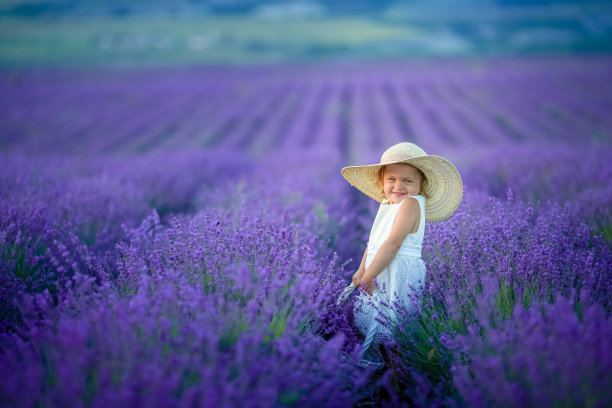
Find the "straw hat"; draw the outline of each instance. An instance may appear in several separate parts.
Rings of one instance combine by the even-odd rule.
[[[463,192],[463,186],[459,173],[451,163],[442,157],[428,155],[419,147],[412,143],[402,142],[391,147],[384,152],[379,163],[371,165],[344,167],[341,172],[348,182],[365,194],[379,202],[382,202],[386,198],[375,184],[378,177],[378,170],[385,165],[400,163],[408,163],[421,170],[427,179],[428,183],[424,192],[427,196],[425,208],[426,221],[439,221],[450,217],[461,201]]]

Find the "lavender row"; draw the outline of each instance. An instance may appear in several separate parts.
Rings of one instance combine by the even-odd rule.
[[[0,128],[1,149],[34,152],[140,152],[152,150],[205,148],[230,146],[258,156],[291,142],[337,150],[352,160],[364,159],[362,146],[386,146],[407,137],[429,150],[437,151],[470,146],[476,143],[489,145],[507,142],[609,142],[612,125],[608,114],[612,93],[604,74],[612,64],[605,58],[586,60],[561,59],[526,61],[519,60],[472,62],[374,64],[363,67],[354,66],[233,68],[222,73],[216,68],[170,71],[143,71],[139,78],[130,72],[27,72],[2,75],[0,106],[4,119]]]

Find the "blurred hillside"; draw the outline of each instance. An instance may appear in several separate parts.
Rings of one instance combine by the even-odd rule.
[[[183,1],[155,0],[42,0],[34,1],[0,0],[0,66],[65,64],[93,65],[257,63],[322,60],[385,59],[429,57],[509,55],[609,53],[612,49],[612,2],[599,0],[574,1],[566,0],[431,0],[398,1],[394,0],[298,0],[294,1],[252,0],[187,0]]]

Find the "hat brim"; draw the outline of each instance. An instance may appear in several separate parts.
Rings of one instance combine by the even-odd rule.
[[[407,163],[421,170],[428,181],[425,192],[427,196],[425,208],[426,221],[438,221],[446,219],[451,216],[461,202],[463,191],[463,186],[461,178],[456,168],[447,160],[438,156],[427,155],[414,157],[410,159],[360,166],[351,166],[343,168],[341,172],[343,176],[349,183],[368,196],[380,203],[386,198],[375,185],[379,169],[383,166],[392,164]]]

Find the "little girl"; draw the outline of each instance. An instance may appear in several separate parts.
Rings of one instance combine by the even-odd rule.
[[[386,352],[381,343],[392,344],[392,337],[389,328],[380,323],[379,314],[384,314],[389,322],[396,319],[396,306],[403,306],[402,309],[414,312],[415,301],[419,300],[424,284],[426,269],[421,257],[421,250],[424,234],[425,221],[436,221],[448,218],[458,206],[462,197],[462,181],[455,167],[442,157],[428,155],[415,144],[404,142],[395,145],[386,150],[378,164],[342,168],[342,175],[355,187],[370,197],[381,203],[372,228],[367,246],[359,267],[352,279],[352,283],[340,297],[339,302],[357,287],[363,288],[354,304],[354,323],[365,338],[360,366],[372,365],[382,368],[384,364],[381,352]]]

